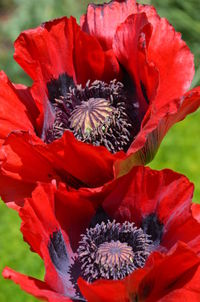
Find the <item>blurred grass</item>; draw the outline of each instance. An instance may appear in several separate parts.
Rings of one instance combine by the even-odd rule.
[[[64,15],[75,15],[78,19],[86,8],[88,1],[74,0],[40,0],[39,3],[35,0],[30,1],[24,0],[0,0],[0,68],[6,72],[12,81],[27,84],[32,83],[12,58],[13,52],[13,42],[22,30],[35,27],[44,21]],[[151,167],[156,169],[171,168],[188,176],[196,185],[194,200],[200,202],[200,179],[199,175],[200,163],[200,133],[199,129],[200,111],[198,111],[173,127],[164,140],[155,159],[151,164]],[[0,203],[0,215],[1,219],[0,230],[0,272],[5,266],[9,266],[21,272],[38,278],[42,278],[44,273],[43,263],[38,256],[30,252],[28,246],[23,240],[20,230],[20,220],[16,213]],[[145,1],[139,1],[154,4],[161,16],[166,16],[176,29],[182,33],[183,37],[195,55],[196,75],[193,82],[193,86],[200,85],[200,4],[199,0],[181,1],[183,0],[147,0]],[[37,300],[18,289],[18,286],[0,277],[0,301],[5,302],[9,301],[30,302]],[[92,1],[98,3],[104,1]]]
[[[20,232],[20,220],[16,212],[8,208],[2,201],[0,204],[0,215],[1,219],[0,230],[0,269],[1,273],[5,266],[9,266],[17,271],[39,278],[43,278],[44,270],[42,261],[38,255],[30,252],[29,247],[23,240],[22,235]],[[0,301],[3,302],[27,302],[38,301],[34,298],[26,294],[22,291],[12,281],[4,280],[2,276],[0,278]]]

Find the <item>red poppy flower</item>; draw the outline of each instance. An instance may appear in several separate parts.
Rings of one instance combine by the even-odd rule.
[[[35,185],[35,181],[49,182],[54,178],[64,180],[70,187],[97,187],[128,172],[135,165],[145,164],[152,160],[163,138],[171,126],[199,107],[200,103],[200,87],[187,92],[194,74],[193,56],[181,37],[165,19],[159,17],[153,7],[139,5],[133,0],[115,1],[102,5],[89,5],[87,14],[81,18],[81,28],[74,19],[61,18],[43,24],[37,28],[23,32],[15,42],[15,59],[34,81],[34,86],[30,89],[14,87],[2,74],[1,87],[2,112],[1,117],[3,128],[0,128],[0,136],[4,142],[0,156],[1,167],[0,182],[0,194],[6,202],[13,200],[20,200],[25,192],[27,197]],[[18,118],[12,122],[13,118],[10,114],[10,107],[14,108],[14,115]],[[14,132],[7,137],[11,130],[24,130]],[[36,173],[38,168],[42,174]],[[28,99],[23,99],[26,93]]]
[[[90,302],[98,301],[102,302],[113,301],[140,301],[152,302],[161,301],[180,301],[183,296],[186,301],[198,301],[200,297],[200,286],[199,282],[200,274],[200,205],[191,205],[193,185],[183,176],[168,170],[156,171],[143,167],[136,167],[128,174],[105,186],[103,190],[95,192],[89,189],[68,192],[61,184],[58,189],[52,184],[39,184],[33,193],[32,197],[27,200],[19,212],[22,222],[21,228],[24,238],[30,245],[32,250],[40,255],[44,260],[46,271],[44,282],[25,276],[6,267],[3,273],[5,278],[9,278],[20,285],[22,289],[35,296],[50,301],[85,301],[84,298]]]

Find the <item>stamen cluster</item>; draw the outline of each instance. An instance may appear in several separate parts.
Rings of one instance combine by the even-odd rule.
[[[127,221],[122,224],[118,223],[114,220],[106,223],[97,224],[94,228],[87,229],[86,234],[82,235],[82,238],[79,244],[78,253],[78,257],[81,264],[81,268],[82,276],[89,282],[99,279],[111,279],[115,280],[122,279],[136,269],[143,267],[148,256],[150,254],[152,241],[150,240],[148,235],[145,234],[141,228],[137,228],[134,223],[127,222]]]
[[[121,150],[127,150],[133,137],[132,132],[133,127],[131,118],[129,116],[127,107],[128,98],[122,83],[115,80],[112,81],[108,84],[104,82],[95,80],[92,84],[89,80],[83,89],[82,85],[70,86],[69,91],[65,96],[61,96],[53,100],[52,104],[55,111],[55,120],[53,126],[46,132],[46,142],[49,143],[56,139],[60,138],[66,130],[72,131],[78,140],[98,146],[105,146],[110,152],[114,153]]]

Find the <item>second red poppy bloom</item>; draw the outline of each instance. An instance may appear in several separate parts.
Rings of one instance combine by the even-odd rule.
[[[128,174],[107,185],[100,193],[82,189],[72,192],[67,192],[61,185],[58,189],[49,184],[40,184],[34,191],[32,196],[19,211],[22,221],[21,229],[25,240],[30,244],[32,250],[38,253],[44,261],[46,270],[44,282],[26,276],[7,268],[3,272],[4,277],[9,278],[20,285],[24,290],[39,298],[43,298],[49,301],[71,301],[106,302],[110,301],[123,302],[135,301],[142,302],[191,301],[200,301],[200,286],[199,282],[200,274],[200,236],[199,205],[191,204],[193,186],[185,177],[170,170],[154,171],[144,167],[136,167]]]
[[[90,5],[86,15],[81,18],[81,28],[74,19],[64,18],[45,23],[38,28],[22,32],[15,44],[15,59],[31,77],[35,82],[31,89],[19,86],[13,86],[3,74],[0,83],[1,87],[2,117],[0,132],[3,145],[0,156],[1,165],[0,186],[0,193],[5,201],[13,200],[5,183],[9,183],[9,189],[18,199],[31,192],[36,180],[48,182],[55,178],[64,180],[70,187],[98,187],[118,176],[125,174],[135,165],[144,164],[152,160],[163,138],[171,126],[199,107],[200,103],[200,89],[196,88],[186,93],[192,81],[194,72],[193,57],[185,43],[166,20],[159,17],[153,7],[139,5],[133,0],[116,1],[102,5]],[[13,104],[13,115],[17,115],[17,122],[12,122],[9,106]],[[35,173],[35,167],[41,167],[42,174]],[[13,130],[23,130],[27,133],[15,132],[6,137]],[[27,185],[25,193],[17,187],[24,187],[24,181]]]

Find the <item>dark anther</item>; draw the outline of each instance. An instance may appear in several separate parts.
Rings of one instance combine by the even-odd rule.
[[[102,222],[101,224],[97,224],[94,228],[87,229],[86,234],[82,235],[82,238],[79,244],[78,253],[78,258],[81,263],[81,271],[82,275],[89,283],[101,278],[117,280],[125,277],[137,268],[143,267],[148,256],[151,250],[151,241],[148,235],[145,234],[141,228],[137,228],[134,223],[126,222],[122,224],[109,221],[106,223]]]

